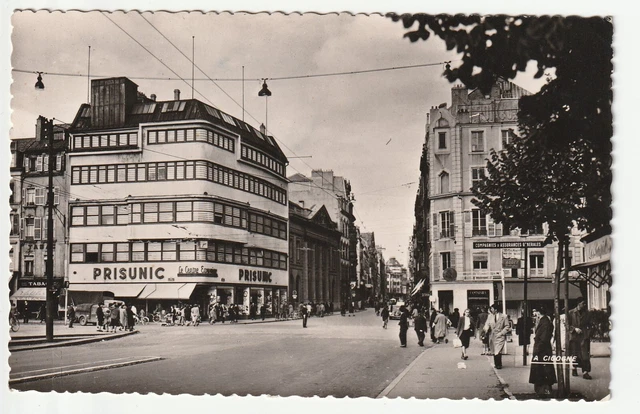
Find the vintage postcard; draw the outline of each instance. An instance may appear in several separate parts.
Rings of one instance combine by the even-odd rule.
[[[619,349],[612,316],[618,312],[619,269],[612,258],[617,249],[618,192],[614,192],[614,39],[617,35],[617,16],[601,11],[475,13],[466,9],[437,11],[379,5],[376,10],[280,10],[274,5],[264,9],[163,10],[49,9],[18,5],[8,12],[10,63],[5,80],[11,97],[4,144],[6,188],[6,286],[8,395],[16,412],[33,397],[66,411],[67,404],[118,400],[162,410],[201,407],[235,410],[233,403],[253,402],[253,409],[318,410],[382,410],[386,407],[421,409],[420,402],[464,403],[488,409],[500,402],[545,408],[582,401],[589,410],[613,402],[612,348]]]

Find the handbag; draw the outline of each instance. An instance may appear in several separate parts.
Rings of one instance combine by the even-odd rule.
[[[458,348],[462,347],[462,343],[460,339],[456,337],[453,341],[453,346],[454,348]]]

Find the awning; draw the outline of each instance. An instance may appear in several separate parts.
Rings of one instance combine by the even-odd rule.
[[[577,270],[584,269],[595,266],[602,263],[606,262],[610,260],[609,258],[602,258],[594,260],[576,264],[570,267],[570,270]]]
[[[129,284],[103,283],[94,283],[92,284],[71,284],[68,289],[70,291],[75,291],[98,292],[105,291],[112,292],[115,297],[124,297],[133,298],[138,297],[141,291],[145,288],[146,284],[135,284],[127,283]]]
[[[10,300],[15,300],[38,301],[46,301],[46,288],[42,287],[35,287],[31,288],[19,288],[14,294],[10,296]]]
[[[418,282],[414,288],[411,293],[411,295],[415,295],[416,293],[420,291],[420,290],[424,284],[425,283],[425,279],[423,279]]]
[[[536,283],[529,282],[527,285],[527,300],[553,300],[555,296],[556,286],[555,284],[550,282]],[[524,300],[524,283],[506,283],[505,288],[506,301],[520,301]],[[569,299],[575,299],[582,296],[582,294],[579,288],[570,284],[569,287]],[[498,292],[499,300],[502,300],[502,290],[499,285]],[[561,286],[561,297],[564,297],[564,286]]]
[[[147,286],[144,291],[139,297],[139,299],[182,299],[184,300],[189,299],[196,285],[195,283],[159,283]]]

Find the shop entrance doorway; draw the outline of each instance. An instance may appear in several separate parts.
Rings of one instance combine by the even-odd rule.
[[[442,291],[438,291],[438,298],[439,308],[443,309],[444,315],[449,315],[453,309],[453,290],[444,290]]]

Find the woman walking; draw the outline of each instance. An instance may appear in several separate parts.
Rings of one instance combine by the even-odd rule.
[[[556,383],[556,375],[553,363],[544,363],[545,360],[550,358],[553,354],[551,339],[553,332],[553,325],[547,316],[544,307],[539,308],[540,319],[535,329],[533,353],[530,372],[529,383],[534,384],[534,389],[537,395],[542,396],[551,396],[552,384]]]
[[[436,338],[436,344],[440,344],[443,339],[445,343],[448,343],[448,339],[446,339],[446,335],[449,321],[444,314],[442,309],[440,307],[432,325],[432,329],[434,333],[434,337]]]
[[[468,359],[466,352],[469,347],[470,339],[474,334],[474,321],[470,314],[470,310],[466,309],[463,313],[463,316],[459,319],[456,334],[460,340],[462,344],[462,353],[461,357],[464,361]]]
[[[387,327],[389,319],[389,309],[387,305],[385,305],[381,312],[381,316],[383,321],[383,328],[386,329],[387,329]]]

